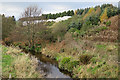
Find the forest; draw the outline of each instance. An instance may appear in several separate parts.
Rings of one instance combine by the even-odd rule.
[[[3,14],[0,15],[2,18],[2,38],[0,41],[1,42],[0,47],[2,47],[2,78],[46,78],[47,72],[46,74],[46,72],[39,69],[37,71],[38,65],[41,66],[43,65],[38,63],[38,56],[42,55],[49,59],[51,59],[47,61],[54,60],[50,62],[57,62],[57,68],[61,71],[65,72],[66,71],[72,79],[81,78],[112,78],[117,79],[119,74],[120,74],[118,62],[118,51],[119,43],[118,45],[119,39],[118,41],[119,20],[120,8],[116,7],[111,4],[103,4],[102,6],[98,5],[94,7],[90,7],[83,9],[70,10],[54,14],[41,14],[42,10],[40,9],[36,6],[29,6],[23,11],[22,16],[19,20],[16,20],[15,15],[7,17]],[[64,17],[65,16],[70,16],[72,17],[58,22],[50,21],[43,21],[45,20],[51,19],[55,19],[60,17]],[[43,20],[39,22],[35,23],[35,20]],[[24,22],[26,22],[26,25],[23,25]],[[40,60],[43,59],[42,57]],[[66,75],[68,74],[63,73]],[[47,76],[49,79],[50,77]]]

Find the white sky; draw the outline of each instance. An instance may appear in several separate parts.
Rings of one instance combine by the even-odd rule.
[[[20,19],[18,18],[22,15],[21,14],[25,8],[31,5],[38,5],[39,8],[42,8],[42,12],[45,13],[56,13],[65,11],[70,10],[74,10],[80,8],[92,7],[93,5],[93,7],[97,5],[100,5],[104,3],[110,3],[114,5],[115,6],[119,5],[116,3],[120,1],[118,0],[89,0],[89,3],[88,0],[0,0],[0,14],[5,14],[7,16],[13,16],[13,15],[17,18],[15,19]]]
[[[119,2],[120,0],[0,0],[0,2]]]

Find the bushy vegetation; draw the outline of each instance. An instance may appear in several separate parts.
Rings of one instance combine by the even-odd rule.
[[[74,61],[69,57],[65,57],[60,61],[59,66],[61,69],[64,69],[70,72],[72,72],[74,67],[76,67],[79,63],[79,61]]]
[[[77,40],[81,43],[77,44],[74,43],[72,48],[74,49],[72,49],[69,47],[73,45],[72,44],[68,44],[70,45],[64,48],[65,50],[64,52],[60,53],[57,52],[57,56],[56,57],[56,53],[47,53],[49,54],[44,53],[45,55],[49,55],[54,56],[56,60],[57,60],[59,64],[59,68],[66,70],[73,73],[73,77],[76,78],[106,78],[106,77],[111,78],[117,78],[117,74],[118,72],[117,67],[118,69],[117,60],[117,47],[115,47],[115,45],[117,46],[116,43],[104,42],[105,43],[101,42],[97,42],[95,41],[91,42],[82,40]],[[80,45],[80,48],[74,48],[78,45]],[[46,49],[46,51],[48,51],[51,49]],[[75,41],[70,42],[72,43]],[[69,49],[70,51],[67,50]],[[111,44],[111,48],[110,46]],[[112,47],[113,45],[114,47]],[[51,50],[53,50],[52,48]]]
[[[106,24],[106,26],[110,26],[111,25],[111,21],[107,21]]]
[[[75,22],[71,23],[68,27],[69,29],[74,28],[78,29],[79,31],[81,29],[82,25],[82,23],[80,22],[76,23]]]

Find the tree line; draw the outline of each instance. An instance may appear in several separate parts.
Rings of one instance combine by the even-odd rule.
[[[43,16],[47,19],[55,19],[59,17],[68,16],[73,16],[74,15],[74,11],[72,10],[68,10],[70,11],[66,11],[54,14],[48,13],[50,14],[42,14],[42,16]]]
[[[80,15],[85,14],[89,11],[90,7],[88,8],[82,9],[78,9],[74,11],[75,10],[71,10],[58,13],[54,14],[48,13],[50,14],[42,14],[42,17],[43,15],[45,19],[55,19],[59,17],[68,16],[72,16],[76,14],[76,15]],[[104,4],[100,6],[99,6],[95,6],[94,8],[96,12],[99,7],[100,7],[101,11],[101,13],[104,12],[104,9],[107,8],[107,14],[108,18],[112,16],[117,15],[119,12],[120,14],[120,10],[117,10],[119,9],[111,4]]]

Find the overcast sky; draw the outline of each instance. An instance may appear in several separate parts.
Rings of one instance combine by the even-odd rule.
[[[110,1],[112,2],[0,2],[0,14],[5,14],[6,16],[10,16],[14,15],[16,19],[20,19],[18,18],[22,15],[21,14],[25,8],[31,5],[36,5],[40,8],[42,8],[42,12],[43,14],[52,13],[56,13],[70,10],[74,10],[80,8],[92,7],[93,5],[93,7],[97,5],[100,5],[106,3],[110,3],[114,5],[115,6],[119,5],[116,3],[118,2],[114,2]]]

